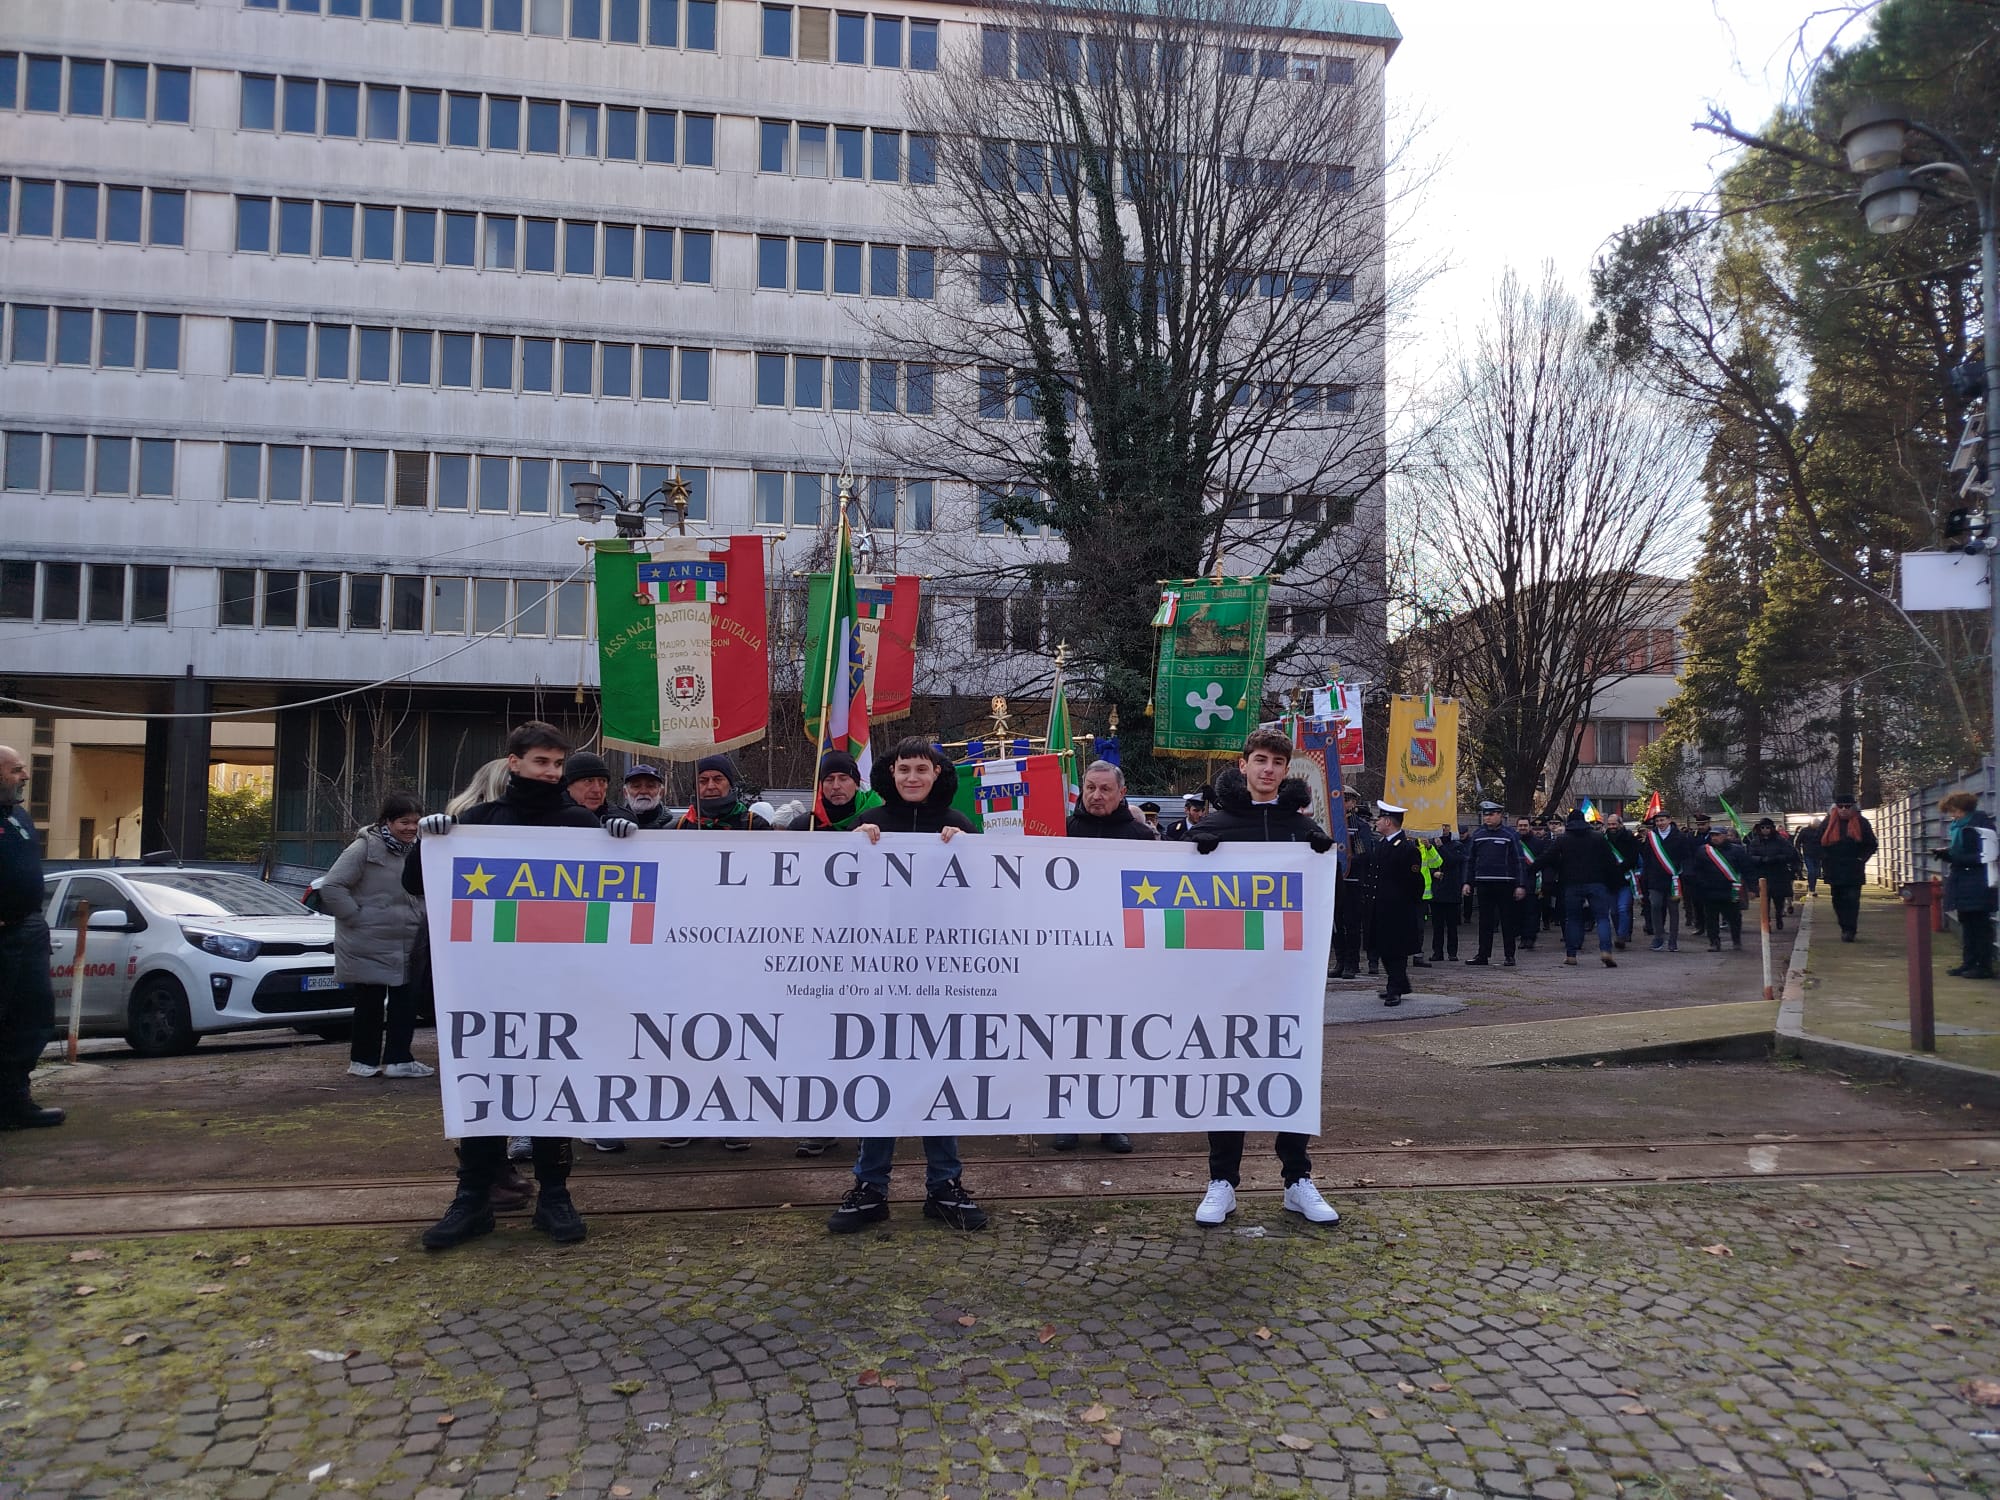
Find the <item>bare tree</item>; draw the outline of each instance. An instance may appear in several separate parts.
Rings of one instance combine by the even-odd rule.
[[[1071,644],[1073,678],[1121,709],[1131,751],[1144,754],[1156,580],[1211,571],[1276,574],[1287,605],[1380,612],[1380,553],[1373,527],[1386,460],[1381,388],[1385,318],[1395,296],[1383,273],[1387,154],[1377,52],[1313,32],[1300,0],[1032,0],[996,8],[980,50],[911,85],[914,135],[935,158],[936,191],[908,194],[915,240],[939,244],[944,268],[936,301],[879,316],[872,331],[897,357],[935,373],[935,399],[882,439],[890,463],[957,481],[979,496],[978,513],[934,544],[933,567],[977,593],[1038,596],[1049,636]],[[1301,652],[1298,638],[1274,641],[1277,665]],[[995,545],[1005,532],[1047,540]]]
[[[1624,649],[1631,633],[1672,619],[1682,572],[1699,541],[1691,504],[1698,491],[1698,452],[1685,428],[1594,352],[1582,310],[1546,268],[1540,288],[1527,292],[1511,271],[1499,286],[1490,320],[1444,394],[1444,409],[1408,475],[1411,523],[1423,578],[1420,669],[1436,692],[1458,697],[1467,705],[1460,746],[1479,782],[1517,808],[1531,807],[1544,787],[1548,802],[1560,800],[1580,758],[1579,730],[1597,690],[1627,675]]]

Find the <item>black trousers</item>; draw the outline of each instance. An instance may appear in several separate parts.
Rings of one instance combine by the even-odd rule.
[[[348,988],[354,1002],[350,1055],[352,1061],[377,1066],[413,1061],[411,1046],[415,1025],[415,997],[410,985],[352,984]]]
[[[1240,1186],[1241,1166],[1246,1133],[1209,1131],[1209,1179],[1227,1181],[1233,1186]],[[1275,1151],[1282,1168],[1284,1183],[1288,1186],[1311,1175],[1312,1166],[1308,1151],[1309,1137],[1305,1134],[1280,1132],[1275,1135]]]
[[[1506,959],[1514,959],[1516,950],[1515,908],[1528,906],[1527,900],[1515,901],[1511,887],[1496,883],[1485,883],[1475,887],[1479,918],[1479,946],[1475,957],[1490,960],[1496,929],[1501,937]]]
[[[1992,977],[1994,972],[1994,913],[1987,911],[1961,911],[1956,914],[1960,925],[1962,944],[1962,964],[1968,976]]]
[[[1432,960],[1458,957],[1458,929],[1460,921],[1460,903],[1455,900],[1447,902],[1434,897],[1431,916],[1432,936]]]
[[[1742,911],[1735,897],[1722,898],[1709,898],[1704,900],[1705,930],[1711,947],[1719,946],[1722,928],[1727,927],[1733,944],[1740,945],[1742,934]]]
[[[1841,930],[1845,935],[1857,932],[1861,888],[1860,884],[1838,884],[1828,881],[1832,907]]]
[[[505,1172],[507,1164],[507,1138],[503,1136],[466,1137],[459,1144],[458,1184],[462,1192],[486,1195]],[[573,1142],[569,1137],[533,1137],[531,1143],[534,1174],[541,1187],[565,1187],[573,1162]]]
[[[1409,954],[1381,952],[1379,956],[1385,979],[1384,989],[1387,994],[1397,996],[1411,993],[1412,989],[1408,976]]]
[[[1338,908],[1333,939],[1335,966],[1340,972],[1358,972],[1362,957],[1362,924],[1358,910],[1358,899],[1350,886],[1340,891],[1341,904]]]
[[[0,928],[0,1104],[27,1093],[29,1075],[54,1035],[54,999],[48,971],[51,952],[50,933],[40,913],[33,913],[11,926]]]

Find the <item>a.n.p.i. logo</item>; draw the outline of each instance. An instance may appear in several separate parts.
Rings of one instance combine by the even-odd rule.
[[[1248,951],[1270,949],[1299,950],[1303,948],[1302,874],[1295,872],[1234,872],[1199,874],[1183,871],[1125,871],[1121,873],[1125,947]]]
[[[457,943],[651,944],[658,885],[657,863],[497,858],[453,858],[450,941]]]

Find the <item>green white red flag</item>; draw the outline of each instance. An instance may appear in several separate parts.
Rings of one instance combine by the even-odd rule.
[[[863,647],[846,513],[843,507],[836,542],[835,555],[821,607],[809,613],[801,702],[806,732],[815,745],[815,763],[830,750],[842,750],[854,757],[860,769],[862,784],[867,785],[872,761],[866,656]],[[824,808],[815,795],[815,817],[824,819]]]

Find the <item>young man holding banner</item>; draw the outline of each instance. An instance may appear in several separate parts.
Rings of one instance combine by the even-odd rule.
[[[1305,813],[1311,794],[1304,780],[1286,778],[1293,750],[1289,737],[1275,730],[1257,729],[1248,736],[1236,770],[1223,772],[1215,781],[1214,806],[1191,835],[1198,853],[1210,854],[1223,842],[1307,842],[1317,854],[1333,851],[1335,841]],[[1203,1226],[1219,1226],[1235,1211],[1245,1137],[1242,1131],[1212,1131],[1208,1134],[1210,1183],[1195,1216]],[[1280,1131],[1274,1140],[1285,1183],[1283,1207],[1315,1223],[1335,1223],[1340,1216],[1313,1185],[1307,1135]]]

